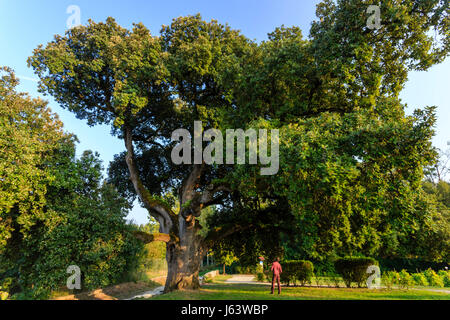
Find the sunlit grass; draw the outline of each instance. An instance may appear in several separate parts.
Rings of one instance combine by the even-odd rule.
[[[411,289],[409,290],[402,290],[343,288],[323,288],[301,287],[283,287],[281,295],[276,294],[270,295],[270,286],[262,284],[231,284],[223,282],[228,276],[218,276],[213,283],[204,285],[200,290],[192,290],[178,291],[152,298],[156,300],[266,300],[270,299],[281,300],[299,300],[322,299],[345,300],[355,300],[368,299],[380,300],[439,299],[450,300],[450,294],[445,293]]]

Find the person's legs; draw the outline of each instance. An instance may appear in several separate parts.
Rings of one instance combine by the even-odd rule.
[[[272,295],[274,293],[274,289],[275,279],[276,276],[273,274],[272,280],[271,293]]]
[[[278,294],[281,294],[281,290],[280,279],[280,275],[278,275],[277,278],[278,292]]]

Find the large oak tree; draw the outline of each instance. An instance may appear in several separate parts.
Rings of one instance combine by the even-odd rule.
[[[351,192],[357,192],[363,202],[363,187],[372,188],[371,201],[385,195],[376,191],[376,183],[391,173],[392,180],[399,186],[408,176],[413,183],[420,174],[422,163],[416,171],[406,165],[408,160],[423,156],[425,164],[433,157],[429,141],[433,119],[432,109],[417,113],[415,118],[406,117],[398,97],[409,70],[424,70],[444,59],[448,52],[448,8],[445,1],[381,1],[382,23],[380,30],[366,28],[366,2],[353,1],[322,2],[316,10],[320,21],[313,23],[309,40],[303,38],[298,28],[278,28],[265,42],[258,44],[246,38],[237,31],[215,21],[204,22],[199,15],[176,18],[169,27],[164,25],[159,36],[154,36],[140,23],[129,30],[122,28],[110,17],[104,24],[90,21],[88,25],[75,28],[36,49],[29,62],[40,78],[40,89],[55,97],[56,101],[90,124],[112,124],[112,133],[125,141],[126,152],[118,156],[112,166],[113,177],[128,195],[136,194],[149,213],[159,222],[161,235],[141,238],[166,240],[169,272],[165,290],[199,287],[198,272],[203,255],[217,240],[250,227],[258,220],[260,209],[270,212],[278,205],[302,216],[328,209],[328,224],[333,226],[343,221],[347,236],[350,230],[345,213],[350,213]],[[201,120],[205,128],[227,129],[256,127],[281,128],[285,137],[279,176],[259,177],[257,166],[197,165],[174,165],[169,157],[174,144],[169,140],[174,129],[185,128],[192,133],[194,120]],[[236,215],[236,210],[223,210],[224,214],[205,236],[197,219],[205,208],[214,204],[235,206],[244,218]],[[162,197],[169,192],[176,192],[179,203],[178,212]],[[361,223],[370,221],[371,210],[358,206]],[[403,130],[407,131],[395,141],[382,141]],[[433,26],[441,38],[437,40],[428,34]],[[342,195],[354,179],[359,185]],[[249,209],[248,201],[259,204]],[[398,124],[392,131],[387,130],[391,124]],[[123,182],[124,175],[130,178],[130,183]],[[401,143],[402,137],[408,137],[407,143]],[[376,219],[384,218],[375,212]],[[320,156],[322,163],[314,162]]]

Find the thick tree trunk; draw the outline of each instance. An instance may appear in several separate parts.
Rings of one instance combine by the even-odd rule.
[[[168,292],[181,289],[197,289],[200,287],[199,274],[201,263],[206,251],[202,244],[202,238],[197,234],[198,228],[180,217],[179,230],[179,241],[169,241],[166,246],[166,258],[168,266],[168,272],[164,292]]]
[[[207,243],[211,245],[211,240],[204,241],[198,234],[200,226],[196,218],[200,216],[202,208],[218,201],[213,195],[217,192],[226,190],[221,186],[216,188],[212,187],[201,193],[196,190],[199,186],[199,182],[205,165],[194,165],[190,174],[184,181],[179,191],[180,211],[178,215],[173,212],[172,208],[162,201],[152,196],[141,181],[134,157],[133,134],[131,125],[125,124],[123,130],[125,145],[127,150],[126,161],[134,188],[139,197],[148,211],[160,224],[160,235],[147,235],[141,232],[135,232],[136,237],[145,242],[158,240],[166,242],[166,258],[168,266],[168,273],[164,292],[182,289],[196,289],[200,287],[199,278],[199,273],[203,257],[206,252]]]

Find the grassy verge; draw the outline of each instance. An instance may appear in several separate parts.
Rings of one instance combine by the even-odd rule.
[[[335,288],[288,287],[283,287],[281,296],[277,294],[271,295],[269,286],[262,284],[231,284],[223,282],[230,276],[220,276],[215,278],[213,283],[204,285],[201,290],[194,290],[178,291],[151,298],[157,300],[267,300],[271,299],[284,300],[299,300],[322,299],[347,300],[400,300],[423,299],[450,300],[450,295],[446,293],[435,292],[422,290],[393,290],[379,289]]]

